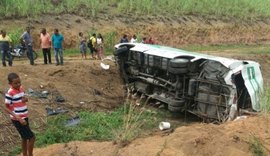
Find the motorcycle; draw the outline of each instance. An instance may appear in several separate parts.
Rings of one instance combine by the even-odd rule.
[[[28,51],[26,47],[27,46],[21,45],[16,45],[18,46],[14,46],[16,47],[12,49],[11,48],[9,52],[12,57],[12,60],[16,57],[20,59],[21,58],[26,58],[26,56],[29,60],[30,58],[28,57],[30,57],[28,53]],[[38,56],[36,52],[33,50],[33,59],[36,60]]]

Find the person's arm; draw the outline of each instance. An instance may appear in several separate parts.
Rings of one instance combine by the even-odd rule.
[[[12,48],[13,47],[11,38],[8,36],[9,48]]]
[[[48,38],[50,46],[50,49],[52,47],[52,43],[50,34],[48,34]]]
[[[20,39],[21,43],[25,43],[24,36],[25,38],[25,32],[21,35]]]
[[[15,113],[10,110],[8,105],[6,103],[5,111],[6,109],[6,113],[7,112],[11,115],[22,124],[25,124],[26,122],[26,121],[15,114],[13,114]]]
[[[39,42],[41,47],[42,42],[42,33],[40,33],[40,38],[39,39],[40,42]],[[42,48],[42,47],[41,48]]]
[[[5,96],[5,108],[6,112],[10,114],[11,115],[22,124],[24,124],[22,125],[26,124],[26,121],[25,120],[21,118],[12,111],[11,112],[10,106],[11,108],[11,100],[7,97],[11,97],[7,94]]]
[[[52,49],[54,46],[53,45],[54,39],[54,35],[52,35],[51,40],[51,45]]]

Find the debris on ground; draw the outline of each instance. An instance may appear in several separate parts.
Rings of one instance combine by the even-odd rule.
[[[247,116],[240,116],[236,117],[236,119],[234,121],[242,120],[247,118]]]
[[[55,101],[60,103],[65,102],[65,100],[63,96],[59,95],[57,95],[55,99]]]
[[[34,97],[43,98],[48,98],[49,93],[50,92],[46,90],[40,91],[36,91],[30,88],[27,90],[27,95]]]
[[[110,68],[110,65],[105,64],[101,62],[100,65],[102,69],[107,70]]]
[[[67,127],[71,126],[75,126],[79,124],[80,123],[80,119],[79,116],[77,116],[72,118],[71,118],[67,120],[65,126]]]
[[[46,108],[47,114],[48,116],[53,115],[55,115],[68,112],[69,111],[61,108],[54,109],[50,108]]]

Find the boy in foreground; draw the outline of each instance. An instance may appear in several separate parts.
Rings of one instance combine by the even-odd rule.
[[[24,90],[21,85],[21,81],[19,77],[16,73],[10,73],[8,76],[8,80],[10,87],[8,91],[5,95],[5,100],[6,110],[10,115],[13,124],[16,128],[20,135],[22,139],[22,144],[23,156],[33,156],[33,149],[35,140],[35,136],[33,132],[31,130],[29,126],[28,117],[28,111],[26,103],[28,100],[25,96]]]

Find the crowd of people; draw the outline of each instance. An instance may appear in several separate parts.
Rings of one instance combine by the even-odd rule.
[[[141,41],[139,42],[136,35],[134,34],[130,40],[130,43],[138,43],[151,44],[155,44],[155,43],[152,37],[146,38],[147,37],[143,37]],[[128,43],[129,41],[128,37],[125,33],[121,39],[120,39],[119,43]]]
[[[58,29],[54,29],[52,36],[49,34],[45,28],[43,28],[40,33],[40,47],[41,47],[44,60],[44,64],[52,64],[51,48],[54,52],[55,62],[56,66],[60,65],[64,65],[63,48],[64,36],[60,33]],[[94,33],[89,37],[84,36],[83,32],[79,32],[78,36],[79,46],[79,50],[81,54],[81,59],[87,59],[87,48],[90,52],[90,59],[97,59],[101,60],[104,59],[104,40],[103,36],[99,33],[98,34]],[[1,30],[0,39],[0,48],[2,56],[2,64],[5,68],[7,65],[7,61],[9,66],[13,65],[12,57],[9,51],[12,49],[12,41],[5,30]],[[33,54],[33,40],[31,34],[30,27],[27,27],[23,33],[20,38],[21,43],[27,50],[27,55],[29,59],[31,65],[35,65]],[[149,38],[143,37],[140,42],[135,34],[134,34],[129,41],[128,35],[124,34],[122,38],[120,39],[119,43],[128,43],[126,42],[134,43],[155,44],[154,40],[150,36]]]
[[[53,48],[54,52],[55,59],[56,65],[62,65],[64,64],[63,57],[63,44],[64,38],[62,34],[60,34],[58,29],[54,29],[54,33],[51,37],[49,33],[48,34],[45,28],[43,28],[40,33],[40,44],[42,51],[44,60],[44,64],[52,64],[51,53],[51,47]],[[6,64],[6,60],[8,60],[8,65],[12,67],[13,61],[12,56],[9,51],[12,50],[12,41],[10,37],[7,34],[5,30],[1,30],[0,39],[0,49],[2,56],[2,64],[5,68]],[[30,62],[30,65],[35,65],[34,61],[33,52],[33,41],[30,29],[30,27],[27,27],[25,31],[20,37],[21,45],[26,48],[28,57]]]
[[[32,131],[29,126],[28,117],[28,111],[26,103],[28,100],[25,96],[24,90],[21,86],[21,81],[19,76],[15,73],[10,73],[8,76],[8,81],[10,88],[5,95],[5,101],[6,111],[10,114],[11,120],[13,124],[19,133],[22,139],[22,149],[23,155],[33,155],[33,150],[35,139],[35,135]],[[39,43],[42,50],[44,60],[44,64],[52,64],[51,53],[51,47],[54,51],[55,61],[56,66],[60,65],[64,65],[63,52],[63,48],[64,36],[60,33],[58,29],[54,29],[54,34],[50,35],[44,27],[40,33]],[[81,59],[86,59],[87,48],[89,48],[92,59],[98,59],[102,60],[104,57],[104,40],[100,32],[97,36],[94,32],[88,40],[81,31],[79,33],[79,50],[81,54]],[[5,30],[2,30],[0,36],[0,48],[2,56],[2,64],[5,68],[7,66],[6,61],[7,61],[9,66],[13,66],[12,57],[9,52],[12,47],[12,41]],[[35,65],[33,54],[33,40],[31,34],[30,27],[27,27],[26,29],[20,37],[21,44],[24,45],[27,50],[27,54],[30,61],[30,65]],[[141,42],[139,42],[136,35],[133,35],[130,41],[132,43],[137,43],[154,44],[153,38],[143,38]],[[120,43],[124,43],[129,42],[129,40],[126,34],[120,39]]]
[[[96,33],[93,33],[89,39],[88,41],[85,37],[84,38],[82,32],[79,33],[80,43],[80,51],[82,55],[82,59],[86,59],[86,55],[87,47],[89,48],[91,54],[91,58],[93,59],[97,59],[101,60],[104,59],[104,39],[103,37],[99,32],[97,36]]]

